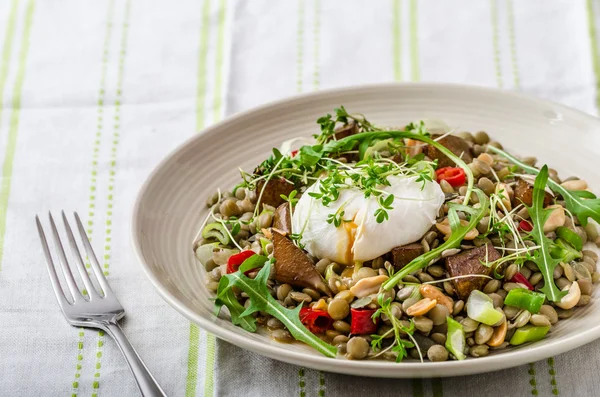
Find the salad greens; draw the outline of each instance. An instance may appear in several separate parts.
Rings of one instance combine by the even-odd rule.
[[[534,314],[538,313],[546,298],[544,294],[527,289],[523,288],[516,288],[509,291],[504,301],[504,305],[512,306],[527,310],[531,313]]]
[[[591,218],[597,222],[600,222],[600,200],[592,193],[588,191],[577,191],[569,190],[565,188],[551,179],[547,179],[547,183],[551,190],[559,194],[564,198],[566,208],[579,219],[581,225],[585,227],[588,222],[588,218]],[[520,161],[513,156],[493,146],[489,146],[488,149],[504,157],[528,173],[535,175],[539,174],[541,171]]]
[[[223,275],[219,283],[216,302],[217,315],[223,305],[227,306],[230,311],[233,324],[237,323],[249,332],[256,332],[256,320],[251,320],[252,314],[261,311],[268,313],[282,322],[295,339],[304,342],[326,356],[336,358],[337,351],[335,347],[326,343],[313,334],[301,323],[299,316],[301,305],[292,310],[281,305],[276,299],[271,296],[267,283],[268,278],[271,271],[272,261],[261,255],[255,255],[244,261],[237,272]],[[248,295],[250,300],[250,306],[244,309],[235,297],[232,287],[237,287]],[[265,264],[254,279],[245,276],[243,272],[255,267],[263,259]],[[245,263],[251,260],[253,263]]]
[[[371,335],[371,345],[373,350],[376,351],[381,350],[382,345],[382,341],[392,333],[394,334],[394,341],[386,350],[390,349],[397,354],[396,358],[396,362],[399,362],[408,355],[407,348],[411,348],[417,346],[417,343],[413,336],[415,329],[415,324],[411,319],[409,327],[404,326],[398,318],[394,315],[391,304],[393,299],[389,298],[385,299],[384,293],[377,296],[379,307],[372,317],[374,322],[384,313],[390,320],[393,327],[381,335]],[[411,340],[402,339],[402,334],[405,333]],[[416,349],[418,350],[421,361],[424,361],[420,349]],[[379,354],[384,352],[382,350]]]
[[[357,142],[359,143],[359,155],[361,151],[360,147],[364,145],[365,151],[374,141],[392,138],[407,138],[423,142],[433,146],[456,163],[460,167],[464,170],[467,177],[467,193],[465,194],[464,205],[469,203],[471,193],[473,192],[474,178],[471,168],[459,157],[440,143],[424,135],[414,133],[405,131],[370,131],[348,136],[342,139],[328,142],[321,147],[324,154],[338,153],[352,149]]]
[[[544,209],[543,204],[546,184],[548,180],[548,168],[545,164],[536,177],[533,189],[532,206],[527,208],[533,224],[533,230],[529,233],[540,247],[540,248],[534,252],[530,259],[535,262],[543,276],[544,282],[544,286],[540,289],[552,302],[558,302],[566,293],[559,290],[554,281],[553,274],[555,267],[560,263],[560,259],[555,259],[550,253],[552,242],[545,234],[543,228],[553,209]]]
[[[479,199],[479,208],[456,204],[450,204],[450,208],[448,213],[448,217],[452,232],[447,241],[426,253],[416,258],[387,280],[383,285],[383,289],[388,290],[397,285],[407,275],[425,267],[431,262],[438,259],[444,250],[458,247],[467,233],[478,225],[481,220],[489,209],[489,201],[486,195],[480,189],[473,189]],[[471,217],[469,223],[465,226],[461,225],[457,212],[458,210],[469,213]]]

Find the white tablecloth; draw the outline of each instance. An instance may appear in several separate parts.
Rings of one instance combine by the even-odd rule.
[[[164,155],[189,136],[221,118],[277,98],[323,88],[388,81],[418,81],[466,83],[524,91],[596,114],[600,67],[595,27],[600,27],[600,5],[597,1],[543,0],[442,1],[424,0],[365,1],[351,0],[241,1],[219,0],[101,0],[1,0],[0,5],[0,221],[0,396],[136,396],[136,386],[114,342],[94,331],[68,327],[53,297],[32,217],[50,210],[77,210],[85,218],[112,285],[128,312],[123,328],[170,396],[365,396],[456,396],[599,395],[600,341],[554,358],[499,372],[467,377],[427,380],[384,380],[351,377],[309,370],[266,359],[219,341],[195,327],[159,298],[137,264],[129,240],[129,222],[134,199],[141,182]]]

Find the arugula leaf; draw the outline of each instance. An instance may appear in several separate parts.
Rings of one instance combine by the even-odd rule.
[[[238,269],[242,274],[250,270],[256,269],[262,267],[270,259],[263,255],[253,255],[245,259]]]
[[[254,280],[247,277],[240,271],[230,274],[223,275],[221,279],[226,278],[228,282],[226,289],[222,291],[231,291],[231,287],[236,287],[248,294],[251,304],[239,316],[244,318],[258,311],[263,311],[279,319],[285,326],[295,339],[303,342],[311,346],[324,355],[332,358],[336,358],[337,349],[333,346],[326,343],[310,332],[301,322],[299,318],[299,314],[301,306],[291,309],[284,307],[275,300],[271,295],[267,286],[267,282],[271,269],[271,261],[267,261]]]
[[[322,149],[321,145],[310,146],[306,145],[299,148],[299,157],[303,165],[310,167],[316,165],[321,158],[322,154],[321,149]]]
[[[588,222],[588,217],[600,223],[600,200],[593,193],[586,191],[576,191],[568,190],[551,179],[548,179],[547,183],[551,190],[559,194],[564,198],[566,208],[579,219],[581,225],[585,227]],[[520,161],[513,156],[501,150],[491,146],[487,146],[489,150],[504,157],[521,168],[527,173],[535,175],[539,174],[539,170]]]
[[[532,256],[531,260],[535,262],[543,276],[544,280],[544,287],[540,289],[551,301],[555,302],[559,301],[566,293],[559,290],[554,281],[553,274],[555,267],[560,263],[560,259],[554,259],[550,254],[550,250],[552,245],[552,241],[546,237],[543,228],[550,215],[552,210],[544,209],[543,204],[546,184],[548,180],[548,166],[544,165],[537,176],[534,183],[532,201],[532,206],[527,208],[533,224],[533,229],[530,234],[540,247]]]
[[[470,211],[471,217],[469,223],[465,226],[461,225],[456,208],[451,206],[448,213],[448,217],[452,232],[448,240],[434,249],[414,259],[384,283],[382,287],[387,291],[399,283],[406,276],[427,266],[432,261],[438,258],[444,250],[458,247],[467,233],[471,230],[475,228],[484,216],[489,207],[489,199],[482,191],[476,188],[474,191],[479,198],[480,208],[474,208]]]
[[[256,319],[251,315],[243,315],[245,308],[240,304],[231,288],[229,279],[225,277],[221,277],[218,288],[217,297],[215,301],[214,315],[218,316],[221,310],[223,305],[227,307],[230,313],[232,324],[241,326],[245,330],[249,332],[256,332],[257,327],[256,324]]]

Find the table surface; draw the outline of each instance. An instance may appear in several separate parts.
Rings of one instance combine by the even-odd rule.
[[[222,0],[78,1],[0,0],[0,10],[0,264],[0,395],[83,395],[130,396],[138,392],[127,367],[113,341],[97,332],[68,327],[60,313],[49,283],[33,221],[34,213],[75,209],[84,217],[109,280],[127,311],[124,330],[170,396],[254,395],[269,396],[362,396],[368,393],[383,396],[461,396],[467,391],[478,391],[480,395],[597,395],[600,384],[600,341],[544,361],[489,374],[448,379],[384,380],[344,376],[305,369],[267,359],[215,339],[183,318],[159,298],[137,264],[129,239],[131,209],[140,184],[160,159],[186,138],[228,115],[283,97],[319,89],[376,82],[411,81],[466,83],[526,92],[596,114],[600,73],[596,28],[600,25],[600,5],[597,1],[541,0],[441,1],[394,0],[371,2],[352,0],[238,1]]]

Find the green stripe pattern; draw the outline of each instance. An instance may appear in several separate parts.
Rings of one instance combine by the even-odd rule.
[[[73,382],[72,383],[72,392],[71,396],[76,397],[78,392],[79,385],[79,381],[81,373],[83,358],[84,338],[85,334],[83,328],[78,329],[79,340],[78,338],[77,348],[78,346],[76,369]]]
[[[318,396],[320,397],[324,397],[325,395],[325,377],[323,371],[319,371],[319,389]]]
[[[400,0],[393,0],[392,17],[393,15],[392,30],[392,42],[393,46],[392,51],[393,55],[393,59],[394,77],[395,81],[401,81],[402,77],[401,46],[401,40],[400,17]]]
[[[2,261],[3,257],[8,205],[10,194],[14,161],[16,149],[19,126],[21,103],[21,97],[23,86],[25,79],[26,67],[35,7],[35,0],[29,0],[26,7],[23,31],[21,42],[21,46],[18,57],[18,67],[12,94],[12,110],[10,118],[7,142],[1,177],[0,192],[0,272],[2,269]],[[9,21],[9,25],[14,22]]]
[[[210,29],[210,0],[205,0],[202,9],[202,23],[199,42],[196,101],[196,129],[201,131],[206,125],[205,109],[206,101],[208,44]],[[227,0],[219,0],[218,7],[218,23],[216,41],[215,68],[215,84],[213,102],[213,121],[218,121],[221,117],[223,106],[223,69],[225,45],[225,26],[227,7]],[[195,396],[197,387],[200,338],[200,329],[195,325],[190,323],[190,329],[187,372],[186,381],[186,397]],[[215,336],[206,332],[206,360],[204,382],[204,396],[214,396],[214,374],[216,342]]]
[[[304,368],[300,368],[298,373],[299,377],[299,397],[306,397],[305,384],[306,386],[305,377],[305,370]]]
[[[410,48],[411,70],[411,81],[416,82],[420,80],[419,54],[418,49],[418,30],[417,7],[417,0],[410,0]]]
[[[591,55],[593,64],[593,68],[596,80],[596,106],[598,111],[600,112],[600,55],[598,45],[596,24],[593,0],[587,0],[587,5],[588,25],[591,48]]]
[[[215,88],[216,92],[215,96],[213,109],[214,115],[213,120],[216,121],[221,118],[222,110],[223,95],[221,91],[223,82],[223,64],[225,44],[225,27],[226,5],[226,0],[220,0],[218,15],[219,23],[216,50],[216,60],[215,83]]]
[[[206,70],[206,62],[208,47],[209,16],[210,6],[210,0],[205,0],[202,9],[202,27],[200,35],[200,41],[198,71],[198,79],[196,97],[196,130],[198,131],[204,126],[205,114]],[[197,382],[198,378],[197,374],[198,368],[200,330],[194,323],[190,325],[187,372],[186,381],[186,397],[192,397],[196,395]]]
[[[198,361],[199,347],[199,341],[200,331],[198,327],[192,323],[190,323],[189,339],[188,358],[187,370],[186,385],[186,397],[191,397],[195,396],[197,380]]]
[[[4,104],[3,95],[10,67],[10,60],[12,51],[12,47],[16,25],[18,6],[18,0],[13,0],[11,6],[7,26],[6,24],[5,39],[3,45],[2,57],[0,66],[0,125],[1,127],[2,115]],[[2,246],[0,246],[0,266],[1,264],[1,254]]]
[[[106,78],[109,60],[109,45],[112,34],[114,6],[114,0],[110,0],[108,8],[103,49],[101,69],[100,86],[98,94],[97,107],[97,119],[98,123],[96,127],[96,132],[92,152],[91,176],[90,180],[87,231],[88,237],[92,240],[95,211],[95,205],[97,193],[97,179],[99,154],[104,122],[104,110]],[[88,262],[87,267],[90,266]]]
[[[196,104],[196,131],[201,130],[205,124],[205,98],[207,82],[206,78],[207,74],[207,63],[208,45],[210,22],[210,0],[204,0],[203,4],[198,54],[199,53],[197,77]],[[190,328],[186,382],[186,389],[185,393],[186,397],[194,397],[196,394],[198,378],[198,371],[200,336],[200,329],[194,324],[190,324]],[[207,335],[207,345],[209,340],[211,336]]]
[[[319,88],[320,80],[320,31],[321,27],[320,18],[320,0],[314,0],[314,23],[313,27],[314,45],[313,52],[314,60],[313,83],[313,89],[316,90]]]
[[[529,381],[531,388],[531,394],[535,396],[536,395],[538,395],[537,385],[536,376],[535,363],[530,363],[529,365],[528,374],[530,375],[530,379]]]
[[[499,24],[498,5],[497,0],[491,0],[491,15],[492,35],[494,55],[494,60],[496,68],[496,72],[497,84],[499,88],[503,88],[502,74],[501,65],[500,61],[501,57],[499,41]]]
[[[550,382],[552,390],[552,394],[555,395],[559,395],[559,391],[557,382],[556,377],[556,373],[554,365],[554,358],[550,356],[547,361],[549,368],[548,372],[550,376]]]
[[[104,274],[108,276],[111,256],[111,245],[112,219],[114,203],[115,183],[117,160],[117,154],[119,143],[119,137],[121,106],[122,98],[124,69],[129,28],[129,23],[131,11],[131,0],[126,0],[122,28],[119,54],[117,78],[115,102],[114,103],[114,120],[109,162],[108,175],[106,221],[105,228],[105,241],[104,254],[102,259]],[[94,379],[92,383],[92,397],[97,397],[100,384],[101,368],[104,342],[104,332],[100,331],[98,334]]]
[[[97,185],[99,154],[103,128],[103,121],[105,94],[106,78],[109,60],[109,46],[113,25],[114,0],[111,0],[108,5],[107,18],[103,48],[101,68],[100,86],[98,94],[97,107],[97,123],[92,152],[92,157],[90,181],[88,211],[87,229],[86,231],[91,242],[93,236],[93,228],[96,209],[95,204],[97,193]],[[85,332],[83,328],[79,328],[79,339],[77,345],[76,365],[74,377],[72,384],[72,397],[76,397],[79,392],[79,380],[82,368],[84,348],[84,340]],[[95,369],[99,370],[101,363],[97,361]],[[90,267],[89,261],[86,261],[86,267]]]
[[[298,16],[297,29],[297,71],[297,92],[303,92],[303,67],[304,45],[304,19],[305,15],[304,4],[304,0],[298,0],[298,8],[297,12]]]
[[[515,88],[520,88],[520,78],[518,68],[517,58],[516,41],[514,8],[513,4],[513,0],[507,0],[508,22],[508,26],[510,49],[511,59],[513,75],[513,81]]]
[[[214,122],[218,121],[221,117],[223,92],[222,91],[223,58],[225,38],[226,0],[221,0],[219,4],[218,17],[219,24],[218,28],[216,49],[216,61],[215,68],[216,74],[213,105],[214,115]],[[204,396],[214,396],[214,373],[215,361],[216,339],[214,334],[206,333],[206,366],[204,390]]]

